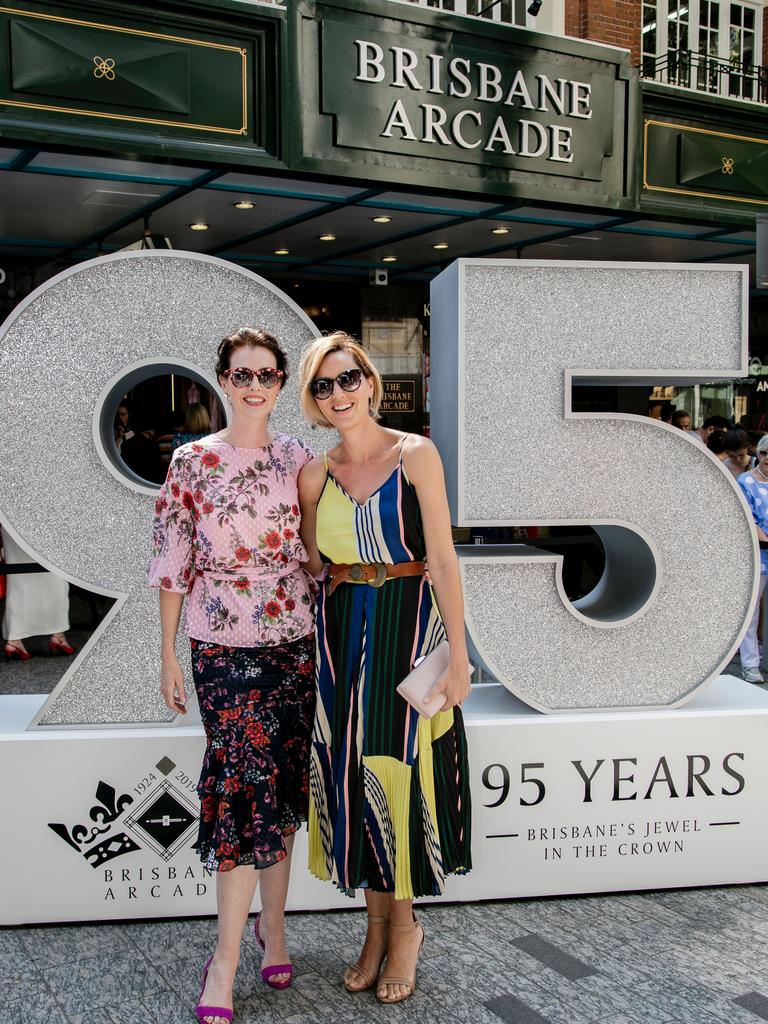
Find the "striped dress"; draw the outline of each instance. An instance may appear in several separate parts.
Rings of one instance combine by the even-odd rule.
[[[446,636],[431,586],[423,576],[390,578],[378,589],[363,583],[341,583],[331,596],[326,585],[319,596],[317,623],[317,703],[310,772],[309,867],[318,878],[332,881],[350,896],[358,886],[392,894],[398,899],[441,894],[447,875],[470,870],[470,797],[465,733],[459,708],[437,713],[431,720],[421,718],[395,690],[418,658],[430,652]],[[338,563],[394,563],[426,559],[420,508],[414,487],[408,480],[401,458],[390,476],[362,505],[350,496],[328,470],[317,508],[317,542],[324,559]]]

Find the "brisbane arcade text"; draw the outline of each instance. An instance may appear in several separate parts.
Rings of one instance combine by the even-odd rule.
[[[565,118],[588,120],[592,117],[591,84],[563,78],[552,79],[543,73],[531,75],[529,81],[521,68],[506,72],[494,64],[457,56],[447,59],[438,53],[419,56],[414,50],[398,46],[390,46],[386,52],[378,43],[357,38],[357,72],[355,81],[447,97],[553,114]],[[402,99],[393,102],[379,135],[383,138],[397,137],[406,140],[494,152],[566,163],[573,162],[573,131],[565,124],[542,125],[535,120],[499,114],[485,118],[483,111],[468,106],[451,113],[438,102],[419,102],[420,121],[410,116]]]

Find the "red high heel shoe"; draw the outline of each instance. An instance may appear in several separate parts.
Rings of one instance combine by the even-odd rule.
[[[8,642],[5,642],[4,647],[4,652],[6,660],[10,660],[17,659],[21,661],[29,660],[32,656],[29,652],[18,647]]]
[[[71,656],[75,653],[75,649],[71,646],[63,641],[55,639],[50,639],[48,643],[49,653],[54,654],[59,653],[63,655]]]

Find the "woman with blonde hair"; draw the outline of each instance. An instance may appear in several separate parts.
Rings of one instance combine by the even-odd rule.
[[[209,435],[211,430],[211,422],[208,410],[202,403],[196,402],[187,406],[184,421],[184,430],[172,436],[171,445],[174,450],[184,444],[199,440]]]
[[[305,417],[317,426],[337,429],[341,443],[303,467],[299,480],[303,539],[310,557],[308,569],[318,576],[326,562],[329,567],[317,607],[317,703],[310,769],[309,870],[353,896],[356,888],[364,888],[368,914],[367,933],[359,960],[346,970],[344,984],[351,993],[375,987],[380,1002],[400,1002],[414,993],[417,961],[425,933],[411,910],[414,897],[440,895],[447,875],[470,870],[470,797],[465,735],[459,706],[469,693],[469,671],[464,632],[463,600],[440,456],[429,439],[385,428],[376,422],[383,391],[381,377],[363,348],[340,331],[315,341],[302,356],[299,391]],[[440,708],[433,718],[420,717],[395,689],[420,657],[428,654],[448,635],[451,663],[430,694]]]

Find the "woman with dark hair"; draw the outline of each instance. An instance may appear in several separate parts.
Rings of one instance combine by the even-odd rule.
[[[467,749],[460,705],[469,693],[469,668],[464,629],[463,597],[440,456],[431,440],[384,427],[376,422],[383,392],[381,376],[361,345],[340,331],[315,341],[302,356],[300,391],[304,415],[313,424],[337,429],[341,442],[305,467],[299,480],[310,571],[330,565],[317,610],[317,706],[312,747],[309,858],[310,871],[350,894],[363,887],[368,911],[367,933],[359,959],[345,971],[344,985],[352,993],[375,987],[379,1002],[397,1003],[413,995],[424,930],[413,914],[413,898],[442,894],[448,874],[463,874],[471,868],[471,820]],[[450,644],[448,666],[427,698],[437,710],[433,717],[422,716],[396,691],[417,660],[430,654],[447,638]]]
[[[255,937],[264,953],[262,979],[274,988],[286,988],[293,976],[284,941],[284,918],[294,834],[307,817],[309,744],[314,704],[313,582],[301,565],[308,557],[300,537],[297,476],[312,455],[300,441],[269,429],[269,418],[288,375],[286,355],[276,340],[266,332],[244,327],[221,341],[215,372],[231,406],[231,424],[219,433],[177,448],[157,501],[150,585],[160,588],[162,643],[161,693],[169,709],[185,714],[186,688],[175,646],[183,600],[187,594],[186,625],[192,649],[192,670],[207,742],[199,785],[201,815],[197,849],[206,868],[217,872],[218,944],[205,968],[197,1015],[204,1024],[221,1024],[232,1019],[232,990],[243,931],[260,875],[262,911],[255,919]]]

